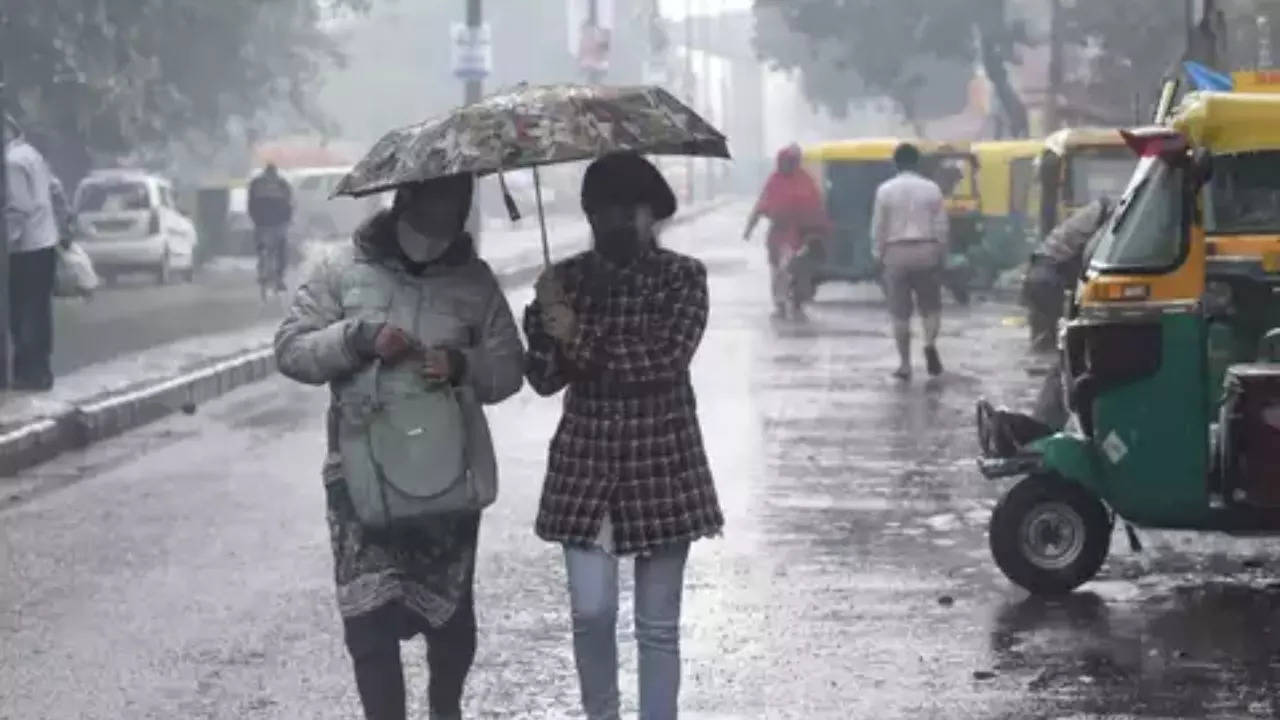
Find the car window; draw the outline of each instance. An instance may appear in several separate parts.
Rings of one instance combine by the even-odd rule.
[[[77,194],[76,207],[77,212],[124,212],[148,210],[153,206],[147,183],[139,181],[111,180],[97,180],[84,183]]]
[[[299,184],[299,188],[304,191],[313,192],[322,189],[322,184],[324,180],[323,176],[314,175],[304,178]]]

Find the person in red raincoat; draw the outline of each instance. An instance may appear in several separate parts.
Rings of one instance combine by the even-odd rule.
[[[771,174],[747,223],[744,239],[748,240],[762,216],[770,220],[767,245],[771,276],[772,295],[776,317],[784,317],[789,309],[797,318],[803,318],[803,303],[812,298],[812,281],[813,265],[820,247],[817,241],[830,230],[830,223],[819,188],[810,174],[801,167],[802,150],[794,144],[778,152],[776,170]]]

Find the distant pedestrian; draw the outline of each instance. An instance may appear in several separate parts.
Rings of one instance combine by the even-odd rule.
[[[288,232],[294,209],[293,192],[291,186],[280,174],[274,163],[268,163],[263,172],[252,180],[249,188],[248,211],[254,226],[254,238],[259,260],[258,265],[259,281],[264,290],[271,287],[279,293],[285,290],[284,276],[288,254]]]
[[[912,376],[910,319],[917,308],[921,317],[927,370],[931,376],[941,375],[943,368],[936,345],[941,326],[943,272],[949,228],[943,192],[937,184],[919,172],[921,157],[919,150],[911,143],[903,143],[895,150],[894,159],[898,174],[878,187],[875,197],[871,234],[874,254],[881,265],[900,363],[893,376],[908,381]]]
[[[56,266],[56,247],[59,241],[59,229],[51,194],[54,177],[42,155],[25,139],[20,124],[11,116],[5,116],[5,163],[8,195],[5,209],[8,234],[10,325],[13,349],[12,387],[19,390],[46,391],[52,389],[54,382],[51,366],[53,339],[52,301]]]
[[[821,239],[830,231],[830,223],[818,185],[802,165],[802,149],[794,144],[778,152],[776,170],[771,174],[748,220],[743,237],[748,240],[762,216],[771,222],[766,243],[771,274],[771,291],[776,317],[785,317],[789,311],[798,319],[804,318],[803,304],[812,298],[815,265],[821,252]]]
[[[307,384],[329,383],[334,397],[328,417],[328,449],[324,477],[339,607],[359,693],[368,720],[405,720],[406,700],[399,642],[421,634],[426,637],[431,720],[460,720],[463,688],[474,658],[477,633],[473,589],[481,510],[452,512],[388,529],[368,527],[361,521],[345,472],[344,451],[363,446],[373,455],[373,441],[359,434],[358,420],[370,411],[366,386],[378,386],[380,374],[400,383],[393,394],[372,403],[401,422],[421,422],[430,434],[435,419],[397,416],[396,403],[420,372],[430,393],[446,385],[462,404],[466,427],[459,433],[441,431],[440,436],[461,435],[468,473],[497,473],[494,450],[479,405],[497,403],[516,393],[522,385],[523,346],[512,313],[490,267],[478,258],[464,227],[475,187],[470,176],[456,176],[398,190],[393,208],[375,215],[356,232],[353,245],[323,260],[299,290],[275,340],[277,362],[282,374]],[[381,464],[378,475],[393,468]]]
[[[526,310],[524,324],[529,343],[525,372],[531,387],[546,397],[567,388],[563,415],[551,444],[536,529],[540,538],[563,545],[568,578],[574,649],[584,710],[588,720],[613,720],[619,717],[617,630],[619,556],[635,556],[635,633],[639,647],[639,707],[642,720],[676,719],[680,680],[679,625],[685,565],[691,541],[721,533],[723,518],[704,450],[689,369],[705,329],[709,302],[705,267],[701,262],[658,246],[653,227],[676,212],[676,197],[657,169],[638,155],[616,154],[597,160],[587,169],[582,188],[582,205],[593,231],[594,249],[558,264],[537,281],[537,298]]]

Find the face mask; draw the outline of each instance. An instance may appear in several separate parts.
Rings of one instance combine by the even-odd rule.
[[[593,213],[589,219],[593,232],[595,251],[614,263],[624,264],[633,260],[644,252],[653,243],[653,225],[652,214],[648,207],[637,208],[605,208]]]
[[[436,260],[447,251],[454,241],[452,237],[445,238],[427,235],[416,230],[407,222],[403,220],[397,222],[397,238],[399,246],[409,260],[416,263],[426,263]]]

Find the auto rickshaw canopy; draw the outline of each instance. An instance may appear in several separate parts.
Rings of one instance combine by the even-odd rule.
[[[1253,151],[1280,150],[1280,94],[1221,92],[1201,92],[1188,95],[1179,106],[1170,120],[1170,126],[1182,133],[1196,146],[1203,146],[1218,154],[1227,154]]]
[[[1042,147],[1063,158],[1074,150],[1093,147],[1124,147],[1124,141],[1117,129],[1105,128],[1083,127],[1085,128],[1069,128],[1057,131],[1046,138]]]
[[[923,155],[950,154],[948,153],[967,154],[971,151],[968,143],[954,143],[908,138],[860,138],[847,140],[831,141],[810,145],[803,148],[804,159],[808,161],[882,161],[891,160],[896,149],[903,143],[910,143],[916,146]]]
[[[978,184],[983,212],[987,215],[1006,215],[1010,212],[1012,195],[1015,191],[1011,169],[1012,164],[1019,160],[1035,160],[1044,147],[1044,140],[977,141],[971,148],[978,161]]]

